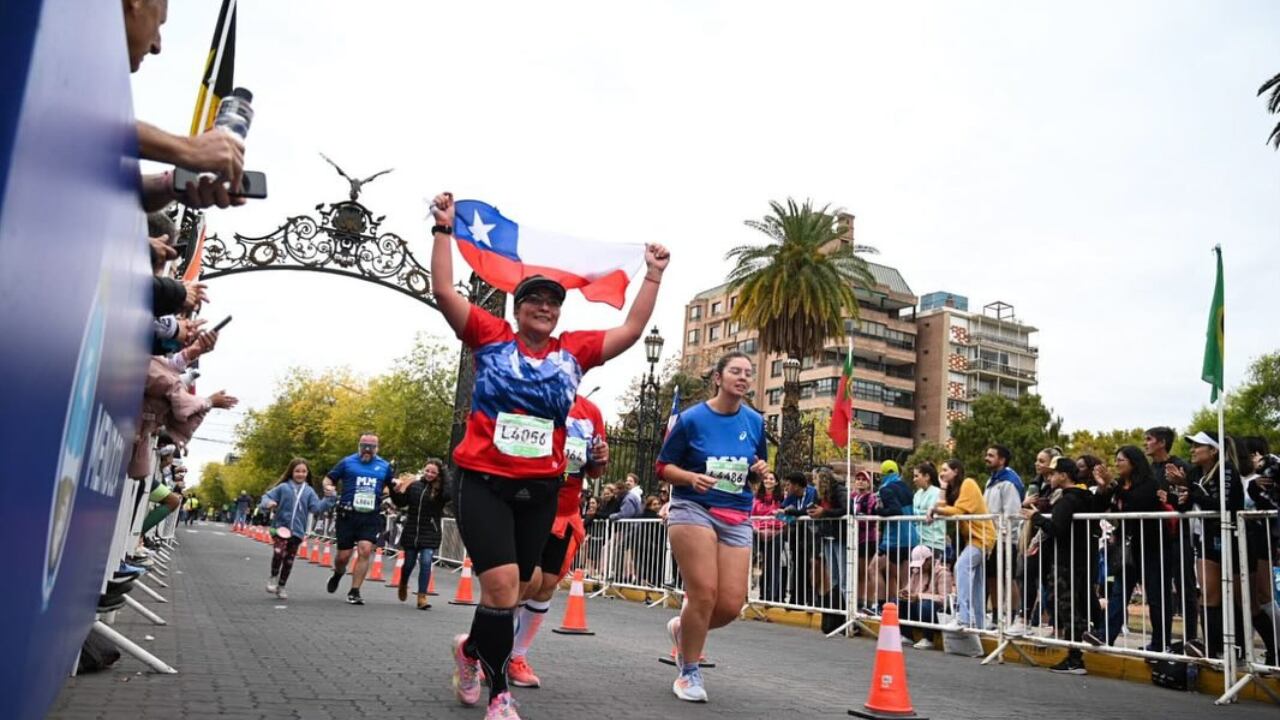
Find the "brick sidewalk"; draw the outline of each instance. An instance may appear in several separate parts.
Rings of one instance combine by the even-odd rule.
[[[181,530],[166,604],[145,602],[170,622],[169,627],[152,626],[123,611],[117,627],[180,670],[178,676],[157,676],[126,656],[109,672],[69,679],[49,716],[69,720],[176,717],[192,719],[291,718],[481,718],[483,709],[458,707],[449,687],[448,639],[469,626],[471,609],[447,605],[457,576],[443,571],[436,580],[442,594],[425,613],[396,601],[393,588],[366,583],[364,607],[348,606],[343,599],[348,582],[332,597],[323,588],[327,571],[301,562],[295,566],[286,604],[263,592],[271,548],[225,532],[225,525],[196,524],[194,533]],[[529,658],[547,686],[538,690],[515,689],[524,719],[570,720],[577,718],[707,718],[728,713],[738,718],[841,717],[864,700],[875,647],[869,640],[827,640],[812,631],[757,622],[738,622],[713,634],[708,650],[720,667],[705,672],[712,704],[698,707],[677,701],[670,692],[673,669],[655,660],[667,650],[663,626],[671,612],[616,600],[592,600],[587,607],[594,637],[564,637],[548,631],[561,620],[563,597],[557,595],[548,623]],[[1026,718],[1038,715],[1078,718],[1276,718],[1276,708],[1254,703],[1216,709],[1208,697],[1101,678],[1051,675],[1047,670],[1014,666],[982,667],[974,660],[905,648],[916,711],[931,718]]]

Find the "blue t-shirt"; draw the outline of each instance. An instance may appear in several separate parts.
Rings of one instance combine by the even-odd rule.
[[[328,474],[328,477],[341,483],[340,505],[352,508],[358,512],[377,512],[384,487],[390,480],[391,467],[389,463],[376,455],[367,463],[361,461],[360,456],[356,453],[341,459]]]
[[[704,402],[682,411],[665,441],[659,456],[659,462],[674,465],[686,471],[708,475],[717,479],[717,485],[705,493],[699,493],[690,486],[673,486],[672,497],[696,502],[708,508],[721,508],[751,512],[753,497],[747,478],[750,466],[760,459],[767,459],[767,444],[762,416],[750,407],[743,406],[733,415],[721,415]]]

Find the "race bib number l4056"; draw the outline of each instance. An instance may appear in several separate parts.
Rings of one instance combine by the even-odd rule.
[[[539,458],[551,456],[553,448],[554,424],[551,420],[532,416],[506,413],[498,413],[494,436],[495,447],[502,453],[509,456],[525,458]]]

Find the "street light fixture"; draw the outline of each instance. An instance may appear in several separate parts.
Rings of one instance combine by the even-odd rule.
[[[649,372],[642,380],[640,387],[639,406],[637,410],[637,437],[641,448],[647,448],[657,443],[660,436],[657,430],[659,410],[658,406],[660,389],[655,372],[655,367],[660,358],[665,339],[659,334],[659,329],[655,325],[644,339],[646,358],[649,364]],[[653,473],[653,458],[647,456],[647,452],[636,452],[635,474],[647,492],[651,484],[649,480]]]
[[[664,344],[664,339],[659,333],[658,327],[654,326],[649,334],[645,337],[644,341],[647,360],[650,364],[650,373],[651,377],[653,373],[653,367],[660,359],[662,348]]]
[[[793,384],[799,382],[799,377],[801,365],[800,361],[794,358],[787,358],[783,363],[783,370],[784,382],[788,384]]]

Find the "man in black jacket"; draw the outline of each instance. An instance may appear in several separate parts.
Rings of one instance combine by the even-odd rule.
[[[1055,610],[1053,621],[1060,639],[1080,641],[1088,628],[1086,614],[1089,602],[1089,535],[1087,526],[1073,522],[1078,512],[1089,512],[1094,499],[1085,484],[1077,482],[1077,464],[1069,458],[1058,457],[1051,462],[1050,483],[1052,490],[1062,492],[1052,504],[1050,514],[1042,513],[1033,508],[1024,509],[1023,515],[1036,528],[1044,532],[1049,541],[1042,545],[1043,562],[1052,569],[1051,591]],[[1087,673],[1079,648],[1071,648],[1064,660],[1050,669],[1056,673],[1083,675]]]

